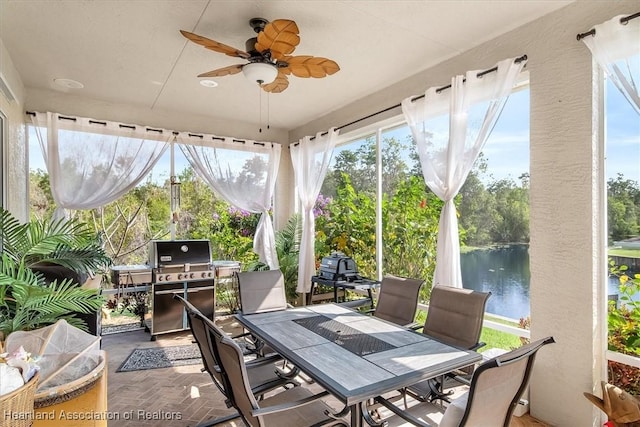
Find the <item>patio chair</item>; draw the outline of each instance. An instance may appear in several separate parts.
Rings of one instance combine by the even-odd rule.
[[[259,313],[278,310],[283,310],[288,307],[286,298],[284,278],[280,269],[274,270],[252,271],[241,272],[237,273],[241,310],[243,314],[248,314]]]
[[[209,373],[215,385],[225,397],[227,406],[232,407],[232,396],[219,361],[218,351],[216,345],[216,337],[225,336],[224,332],[194,306],[178,294],[173,297],[178,299],[185,307],[190,328],[201,353],[204,366],[203,370]],[[246,363],[246,368],[251,392],[259,398],[265,393],[280,387],[296,386],[300,384],[294,379],[298,372],[286,372],[277,367],[275,363],[282,362],[281,358],[274,354],[273,356],[253,360]],[[238,413],[202,423],[197,427],[213,426],[239,417]]]
[[[494,358],[483,363],[474,371],[469,391],[451,402],[446,409],[438,427],[491,426],[499,426],[508,427],[513,413],[529,381],[537,352],[541,347],[555,342],[553,337],[546,337]],[[389,409],[398,416],[417,426],[434,427],[412,415],[418,411],[412,409],[411,413],[402,410],[382,397],[377,397],[376,401]],[[420,404],[416,409],[425,409],[424,404]],[[435,405],[428,403],[431,413]]]
[[[399,277],[391,275],[386,275],[383,279],[381,283],[380,291],[376,307],[373,311],[374,316],[387,321],[403,326],[409,325],[414,322],[420,288],[425,280]]]
[[[284,310],[289,307],[286,300],[284,277],[281,270],[278,269],[274,270],[269,270],[238,272],[236,275],[240,298],[240,306],[243,314],[252,314],[280,310]],[[246,351],[261,356],[265,354],[274,353],[272,349],[265,347],[263,342],[248,332],[234,337],[235,338],[245,337],[247,341]]]
[[[327,415],[332,409],[320,399],[330,394],[326,390],[315,394],[303,387],[295,387],[266,398],[258,403],[251,390],[242,350],[233,340],[225,336],[218,336],[216,341],[224,373],[231,388],[233,396],[232,401],[246,425],[251,427],[312,426],[322,426],[347,425],[342,419],[337,420]]]
[[[422,332],[446,344],[469,350],[476,350],[485,345],[480,340],[486,303],[491,294],[490,292],[482,292],[445,286],[435,286],[432,288],[427,317]],[[418,383],[407,388],[406,392],[418,400],[423,401],[438,399],[446,399],[447,395],[443,393],[444,377],[439,380],[432,379]],[[464,383],[469,383],[458,373],[471,374],[472,368],[462,372],[448,374],[448,376]]]

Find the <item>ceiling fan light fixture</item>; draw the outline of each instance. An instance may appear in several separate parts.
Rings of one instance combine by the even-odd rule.
[[[277,78],[278,72],[276,66],[268,63],[260,62],[253,62],[243,66],[242,71],[246,78],[253,82],[260,84],[267,84],[271,83]]]
[[[201,80],[200,83],[202,86],[210,88],[214,88],[218,86],[218,85],[217,81],[205,79],[207,80]]]
[[[63,78],[55,78],[53,81],[55,84],[66,89],[80,89],[84,88],[84,84],[75,80]]]

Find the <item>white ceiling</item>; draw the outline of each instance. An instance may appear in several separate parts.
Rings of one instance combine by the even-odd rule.
[[[291,76],[289,88],[285,92],[268,96],[271,126],[290,130],[343,106],[566,5],[571,1],[486,0],[464,1],[333,1],[151,0],[121,1],[112,0],[68,1],[0,0],[0,35],[26,87],[70,92],[88,98],[164,110],[258,123],[260,91],[241,74],[217,78],[218,88],[205,88],[199,84],[198,74],[244,61],[208,50],[186,40],[178,31],[186,30],[244,50],[245,40],[255,35],[247,23],[251,17],[295,20],[300,28],[301,41],[294,54],[322,56],[335,60],[342,70],[323,79],[304,79]],[[84,84],[84,88],[77,90],[63,89],[52,83],[55,78],[74,79]],[[262,92],[263,115],[266,115],[267,95]]]

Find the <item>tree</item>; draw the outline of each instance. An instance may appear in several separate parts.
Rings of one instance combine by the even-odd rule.
[[[459,210],[459,226],[465,233],[465,244],[472,246],[486,246],[492,242],[491,229],[496,218],[495,211],[495,199],[493,195],[488,192],[476,174],[471,173],[468,177],[460,191],[459,195],[460,199]]]
[[[609,237],[610,243],[617,240],[622,240],[640,234],[640,188],[637,182],[624,178],[623,174],[618,174],[616,179],[610,178],[607,183],[608,191],[608,211]]]
[[[529,211],[528,188],[518,187],[512,179],[503,179],[494,182],[489,187],[488,191],[494,195],[495,199],[495,211],[496,215],[491,230],[491,235],[493,243],[504,243],[529,242]]]
[[[415,278],[422,278],[430,285],[435,268],[437,240],[440,212],[444,203],[436,196],[428,190],[421,177],[411,176],[400,183],[392,196],[386,195],[383,201],[383,262],[385,273]],[[428,290],[432,286],[425,286],[421,295],[424,302],[428,299]]]

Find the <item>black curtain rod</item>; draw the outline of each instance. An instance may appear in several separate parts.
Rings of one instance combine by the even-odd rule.
[[[368,119],[391,110],[401,107],[401,103],[385,108],[384,109],[370,114],[364,117],[355,120],[346,124],[337,127],[336,130],[340,130],[341,129],[352,125]],[[497,71],[497,66],[477,73],[477,77],[481,77],[487,74]],[[519,57],[514,60],[515,63],[519,63],[528,59],[526,54]],[[451,84],[436,89],[436,93],[439,93],[447,89],[451,88]],[[424,98],[426,94],[422,94],[415,97],[411,98],[411,102]],[[323,136],[329,132],[325,132],[320,135]],[[314,135],[311,139],[312,140],[316,139]],[[295,146],[299,143],[295,143],[293,145]]]
[[[582,38],[584,38],[588,36],[595,36],[597,31],[593,27],[590,31],[576,35],[576,38],[579,42]],[[624,17],[620,19],[620,23],[624,25],[629,21],[636,18],[640,17],[640,12],[637,12],[637,13]]]
[[[70,117],[59,115],[59,119],[64,120],[69,120],[76,121],[76,117]],[[89,124],[98,124],[106,126],[106,122],[101,121],[89,120]],[[203,135],[198,134],[188,133],[188,137],[197,137],[203,140]],[[245,144],[248,141],[240,139],[232,139],[233,142]],[[135,129],[135,126],[129,125],[119,124],[119,127],[126,128]],[[145,130],[163,133],[161,129],[147,128]],[[211,139],[224,141],[227,138],[212,136]],[[36,116],[36,113],[31,111],[26,111],[25,114],[32,116]],[[260,142],[254,141],[254,145],[266,146],[266,144]],[[179,135],[179,132],[175,131],[171,131],[173,135]]]

